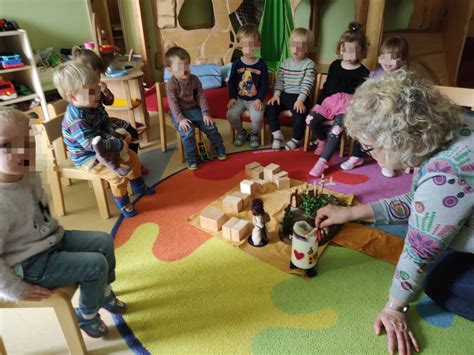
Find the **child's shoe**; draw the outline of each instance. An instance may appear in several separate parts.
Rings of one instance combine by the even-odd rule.
[[[149,169],[145,167],[142,164],[140,169],[141,171],[141,175],[144,176],[149,174]]]
[[[386,177],[391,178],[395,176],[395,172],[392,170],[391,169],[381,168],[381,173]]]
[[[256,149],[260,147],[260,140],[258,135],[253,133],[251,133],[250,138],[250,148],[255,149]]]
[[[124,217],[129,218],[134,217],[138,213],[131,203],[130,202],[129,197],[127,194],[126,196],[119,198],[121,197],[114,197],[114,201]]]
[[[281,145],[284,139],[282,132],[279,129],[278,131],[272,132],[273,138],[272,149],[276,150],[280,150],[281,149]]]
[[[326,159],[320,158],[310,171],[309,174],[310,175],[314,177],[319,177],[327,170],[328,166]]]
[[[342,170],[351,170],[358,166],[362,165],[364,163],[364,159],[362,157],[358,157],[352,156],[347,161],[343,162],[340,166]]]
[[[318,143],[316,149],[314,150],[314,154],[320,156],[322,154],[327,143],[327,138],[323,140],[318,140]]]
[[[112,290],[110,295],[104,299],[104,305],[101,307],[113,314],[124,314],[126,310],[126,304],[120,300],[116,297],[113,291]]]
[[[95,317],[89,320],[84,318],[81,311],[77,307],[75,310],[76,316],[78,320],[79,326],[86,334],[93,338],[99,338],[103,337],[108,334],[108,328],[106,324],[101,320],[99,312]]]
[[[244,145],[248,138],[248,133],[243,127],[237,134],[235,139],[233,143],[235,147],[240,147],[243,145]]]
[[[193,171],[198,169],[198,164],[195,162],[191,163],[187,163],[187,169]]]
[[[296,150],[300,145],[301,140],[297,140],[293,138],[287,142],[285,146],[285,150],[290,151]]]
[[[155,192],[154,188],[147,186],[142,176],[139,178],[132,180],[130,180],[131,187],[133,192],[139,194],[147,195],[151,195],[155,194]]]
[[[217,159],[221,161],[225,160],[227,159],[227,155],[224,153],[221,153],[217,154]]]

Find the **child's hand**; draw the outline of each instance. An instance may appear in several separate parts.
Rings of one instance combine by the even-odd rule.
[[[237,100],[235,99],[231,99],[228,101],[227,108],[229,109],[233,107],[237,102]]]
[[[184,133],[190,129],[191,129],[191,121],[187,119],[183,119],[179,122],[179,126]]]
[[[259,99],[258,99],[254,101],[253,106],[255,110],[259,112],[262,111],[263,108],[263,104],[261,100]]]
[[[214,120],[212,119],[210,115],[204,115],[203,119],[206,125],[211,126],[214,124]]]
[[[131,143],[132,139],[132,137],[130,133],[129,132],[125,132],[123,135],[123,137],[124,141],[125,141],[129,144]]]
[[[278,105],[280,105],[280,97],[278,96],[274,96],[268,101],[268,105],[274,105],[276,103]]]
[[[296,112],[302,114],[306,111],[306,108],[303,101],[299,100],[296,100],[293,107]]]
[[[20,299],[26,301],[40,301],[44,299],[49,298],[53,293],[51,290],[35,285],[30,284],[23,292],[20,296]]]
[[[103,92],[107,90],[107,84],[103,82],[99,82],[99,87],[100,85],[101,92]]]

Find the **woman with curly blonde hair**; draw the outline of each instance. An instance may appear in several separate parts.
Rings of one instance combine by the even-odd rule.
[[[361,220],[384,224],[408,222],[408,230],[403,251],[398,262],[390,291],[390,297],[374,324],[375,332],[378,336],[384,327],[388,337],[388,349],[390,353],[408,354],[413,349],[419,351],[418,343],[409,327],[406,312],[411,301],[422,287],[427,295],[440,306],[474,322],[474,124],[473,115],[463,118],[461,111],[453,103],[430,84],[411,72],[402,69],[368,80],[357,89],[345,118],[347,133],[359,141],[365,153],[369,154],[384,168],[394,169],[419,168],[413,182],[411,191],[400,196],[354,207],[344,207],[328,206],[318,211],[316,223],[319,228],[355,220]]]

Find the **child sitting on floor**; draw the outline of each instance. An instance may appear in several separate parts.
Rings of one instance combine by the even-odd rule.
[[[167,66],[172,74],[172,77],[166,82],[166,91],[169,103],[171,120],[175,128],[181,136],[184,148],[188,170],[198,170],[196,143],[195,139],[194,126],[196,126],[205,133],[215,148],[218,160],[226,160],[226,156],[222,138],[213,120],[209,114],[208,104],[202,88],[202,84],[196,76],[190,73],[190,55],[184,48],[174,46],[168,49],[165,54],[165,61]]]
[[[113,314],[123,314],[126,308],[125,304],[117,299],[111,289],[111,284],[115,279],[115,261],[113,240],[109,234],[101,232],[73,231],[65,231],[58,221],[51,217],[38,174],[33,170],[35,155],[34,137],[29,137],[29,120],[26,115],[11,108],[2,108],[0,110],[0,293],[0,299],[15,301],[40,301],[51,296],[54,288],[76,285],[80,285],[79,307],[76,312],[80,328],[93,338],[101,337],[107,334],[107,327],[100,317],[98,310],[104,308]]]
[[[77,46],[72,48],[72,54],[73,60],[90,66],[95,71],[99,78],[105,71],[105,67],[102,60],[94,51],[87,49],[83,49]],[[131,140],[128,147],[138,155],[139,143],[139,133],[143,132],[146,127],[137,123],[137,130],[128,122],[119,118],[109,117],[117,128],[124,128],[131,136]],[[114,94],[108,89],[107,84],[101,81],[99,83],[101,90],[101,99],[100,104],[109,106],[113,104],[114,100]],[[142,175],[147,175],[150,171],[141,164],[141,171]]]
[[[101,93],[98,76],[88,65],[71,61],[61,64],[56,68],[53,79],[55,85],[63,99],[69,102],[62,124],[63,139],[70,154],[71,159],[75,166],[98,176],[109,182],[114,200],[124,217],[133,217],[138,213],[130,202],[127,189],[129,180],[133,192],[141,194],[150,195],[155,193],[154,189],[147,186],[141,174],[138,156],[132,150],[128,149],[128,142],[116,137],[115,129],[117,128],[109,118],[104,108],[100,103]],[[121,162],[132,169],[127,176],[120,176],[106,166],[98,162],[92,141],[96,136],[100,136],[107,150],[119,151],[128,150],[129,161]]]
[[[342,54],[342,60],[338,59],[331,63],[328,73],[327,79],[318,98],[317,104],[306,118],[306,123],[310,125],[313,135],[318,141],[318,145],[314,153],[321,156],[309,173],[311,176],[320,177],[328,167],[328,162],[335,150],[344,129],[343,117],[349,105],[351,99],[356,89],[365,79],[369,74],[368,69],[359,62],[365,56],[367,49],[367,40],[365,34],[360,30],[361,25],[355,22],[351,22],[346,30],[341,36],[337,44],[336,51],[338,55]],[[334,123],[329,133],[329,138],[324,130],[323,123],[327,120],[334,120]]]
[[[404,38],[398,37],[390,37],[385,40],[381,46],[379,59],[380,67],[369,73],[369,78],[375,77],[385,72],[390,72],[399,69],[407,64],[408,56],[408,43]],[[363,156],[363,152],[358,141],[355,141],[352,156],[346,161],[341,164],[341,169],[346,170],[350,170],[358,166],[363,164],[364,160]],[[381,167],[381,174],[388,177],[394,177],[395,173],[393,170]]]
[[[266,65],[262,58],[256,57],[255,52],[260,46],[260,34],[256,25],[252,24],[246,24],[241,27],[237,33],[237,41],[243,52],[242,57],[233,62],[231,72],[228,83],[229,91],[229,97],[227,118],[232,127],[237,133],[234,143],[236,147],[242,146],[247,140],[250,137],[250,147],[256,150],[260,145],[260,140],[258,134],[264,118],[264,105],[263,103],[268,85],[268,70]],[[247,109],[250,113],[251,127],[250,136],[247,131],[242,127],[241,115]]]
[[[299,146],[304,136],[305,124],[305,118],[304,114],[309,111],[311,104],[310,94],[313,88],[316,73],[315,64],[311,59],[307,57],[313,44],[313,36],[312,32],[304,28],[296,28],[291,33],[289,45],[292,57],[282,62],[279,68],[275,84],[273,97],[268,102],[267,115],[273,138],[272,149],[280,150],[284,137],[280,129],[279,114],[285,110],[290,110],[292,115],[292,119],[293,138],[286,143],[285,150],[294,150]]]

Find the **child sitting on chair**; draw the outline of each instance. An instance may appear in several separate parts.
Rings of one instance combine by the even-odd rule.
[[[166,82],[166,89],[170,110],[169,114],[172,122],[182,139],[188,170],[198,170],[196,143],[195,139],[194,126],[195,126],[205,133],[215,148],[218,160],[226,160],[226,156],[222,138],[213,120],[209,114],[208,104],[201,83],[197,77],[189,72],[190,55],[184,48],[174,46],[168,49],[165,54],[165,61],[173,76]]]
[[[369,78],[375,77],[385,72],[391,72],[399,69],[407,64],[408,56],[408,44],[406,39],[397,36],[388,38],[384,41],[380,49],[380,54],[379,59],[380,67],[370,72]],[[355,141],[354,148],[352,155],[349,159],[341,164],[341,169],[346,170],[350,170],[358,166],[363,164],[364,161],[363,152],[358,141]],[[381,167],[381,174],[388,177],[394,177],[395,173],[393,170]]]
[[[243,53],[242,57],[233,62],[231,72],[228,83],[229,91],[229,97],[227,118],[233,130],[238,131],[234,143],[235,147],[241,147],[250,137],[250,148],[255,149],[260,146],[260,140],[258,134],[264,118],[264,105],[263,103],[268,85],[268,70],[266,65],[262,58],[256,57],[255,52],[260,46],[260,34],[256,25],[252,24],[246,24],[239,29],[236,36],[238,44],[241,48]],[[242,127],[241,115],[246,109],[250,112],[251,127],[250,134]]]
[[[313,36],[312,32],[304,28],[296,28],[291,33],[289,46],[291,51],[291,57],[282,62],[279,68],[275,84],[273,97],[268,102],[267,115],[273,138],[272,149],[279,150],[284,139],[283,135],[280,129],[279,114],[285,110],[290,110],[292,115],[292,119],[293,138],[286,143],[285,150],[294,150],[299,146],[304,136],[305,126],[305,114],[311,107],[311,101],[310,97],[314,83],[316,71],[315,64],[311,59],[307,57],[313,44]]]
[[[312,130],[313,137],[317,138],[318,144],[314,153],[321,156],[309,173],[311,175],[315,177],[320,177],[328,167],[328,162],[335,150],[343,132],[344,128],[343,119],[355,90],[365,79],[369,74],[368,69],[360,62],[367,51],[367,40],[365,35],[360,28],[360,24],[352,22],[348,25],[348,29],[341,36],[337,44],[336,51],[338,55],[342,54],[342,60],[338,59],[332,62],[329,68],[327,79],[319,96],[317,103],[310,114],[306,117],[306,123],[309,124]],[[323,123],[327,120],[335,120],[328,135],[324,130]]]
[[[89,66],[95,71],[99,78],[105,71],[105,67],[102,60],[94,51],[81,48],[77,46],[72,48],[72,56],[74,61],[80,62]],[[139,143],[139,135],[146,127],[136,122],[137,130],[128,122],[119,118],[109,117],[117,128],[124,128],[131,136],[131,140],[128,147],[138,155]],[[103,82],[99,82],[101,90],[101,99],[100,104],[109,106],[113,104],[114,100],[114,94],[108,89],[107,84]],[[141,164],[141,169],[142,175],[147,175],[150,171]]]
[[[124,217],[133,217],[138,213],[130,202],[127,189],[129,180],[133,192],[141,194],[150,195],[155,193],[154,189],[146,185],[140,170],[140,162],[137,155],[128,148],[129,135],[124,140],[117,137],[115,132],[117,128],[109,118],[104,108],[100,103],[101,92],[99,84],[99,79],[95,72],[88,66],[81,63],[71,61],[61,64],[56,68],[53,79],[55,85],[62,98],[69,102],[62,124],[63,139],[70,154],[71,159],[75,166],[97,176],[109,182],[114,200]],[[131,168],[127,176],[121,176],[99,162],[92,141],[96,136],[100,136],[102,141],[105,146],[105,150],[119,152],[123,150],[128,151],[129,161],[121,161],[121,165],[125,165]]]
[[[34,137],[29,137],[29,118],[23,113],[14,109],[1,107],[0,112],[0,293],[0,299],[12,301],[40,301],[51,296],[56,288],[80,284],[79,307],[76,312],[80,328],[92,337],[98,338],[107,334],[107,326],[101,319],[98,309],[103,308],[114,314],[124,314],[127,305],[117,299],[111,289],[111,284],[115,279],[115,261],[113,240],[109,234],[101,232],[73,231],[65,231],[56,219],[52,218],[41,185],[39,175],[33,170],[35,159]]]

